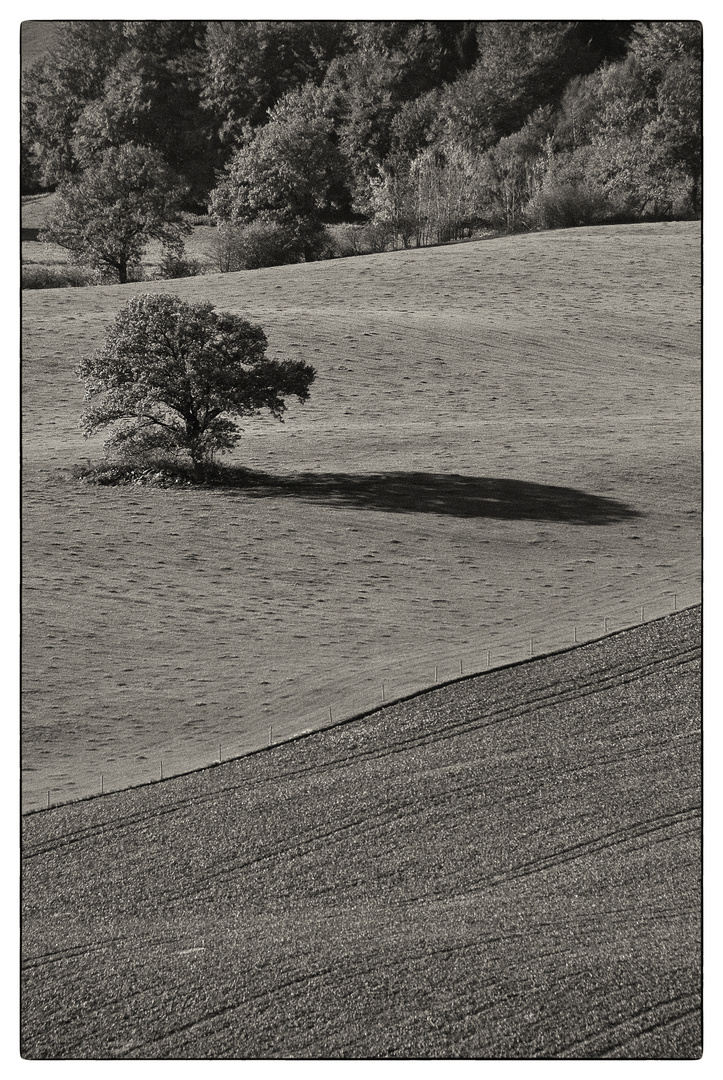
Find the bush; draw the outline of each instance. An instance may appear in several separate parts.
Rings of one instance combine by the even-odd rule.
[[[346,223],[334,227],[329,231],[330,241],[332,243],[335,257],[347,258],[365,253],[363,234],[365,226],[361,224],[354,224]]]
[[[393,227],[385,222],[369,222],[360,224],[347,223],[336,226],[327,232],[327,243],[331,250],[330,254],[324,257],[348,257],[383,252],[394,242],[395,236]]]
[[[217,226],[214,246],[217,266],[222,273],[256,269],[336,257],[337,252],[333,237],[325,228],[314,227],[294,233],[280,224],[262,221],[256,221],[246,225],[230,222],[222,223]]]
[[[387,250],[390,244],[394,243],[395,235],[395,231],[392,225],[386,222],[368,222],[364,229],[364,242],[368,249],[369,253],[381,253]]]
[[[212,243],[212,248],[217,269],[222,273],[234,272],[241,269],[240,236],[243,227],[230,223],[220,223],[215,231]]]
[[[243,227],[239,239],[238,250],[242,269],[249,270],[294,263],[301,261],[301,254],[297,245],[285,228],[277,224],[257,221]]]
[[[81,287],[99,284],[99,277],[95,272],[76,266],[53,267],[41,265],[22,266],[21,283],[21,289],[39,289]]]
[[[225,223],[218,226],[215,239],[215,251],[218,268],[222,273],[254,269],[299,262],[300,258],[299,252],[295,249],[293,241],[281,226],[262,222],[255,222],[246,226],[236,223]]]
[[[197,482],[197,478],[191,465],[173,454],[165,454],[162,449],[154,453],[139,451],[135,456],[125,455],[107,458],[100,462],[73,466],[72,473],[75,479],[100,486],[143,485],[165,486],[182,483],[187,484]]]
[[[563,152],[549,162],[547,171],[537,192],[525,208],[525,215],[530,224],[539,228],[556,228],[575,227],[598,224],[608,220],[613,210],[610,201],[596,175],[599,165],[592,147],[583,147],[569,154]]]
[[[312,258],[315,261],[332,259],[338,256],[337,246],[333,235],[328,228],[323,227],[309,236],[307,235],[305,239],[306,249],[306,259]]]
[[[608,219],[610,211],[609,203],[604,193],[597,186],[583,182],[565,181],[554,181],[543,186],[542,190],[535,196],[526,209],[526,215],[537,227],[545,229],[575,227],[598,224]]]
[[[171,250],[166,250],[164,254],[158,269],[157,277],[162,280],[192,277],[203,273],[203,267],[197,260],[189,259]]]

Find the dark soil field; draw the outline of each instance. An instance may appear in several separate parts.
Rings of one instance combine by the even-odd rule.
[[[415,689],[487,667],[538,654],[700,601],[700,225],[687,222],[565,230],[251,272],[123,286],[23,293],[23,797],[26,810],[147,780],[211,763],[268,743],[313,728]],[[319,371],[309,404],[291,407],[284,426],[261,418],[248,424],[233,463],[254,471],[250,487],[232,489],[95,488],[72,479],[73,464],[102,456],[99,441],[84,442],[77,428],[83,392],[73,373],[79,358],[101,345],[106,327],[130,296],[148,289],[206,301],[261,322],[269,338],[269,355],[309,360]]]
[[[346,724],[197,773],[24,817],[23,1048],[29,1058],[694,1058],[700,1056],[700,611],[695,608],[579,648],[446,686]]]

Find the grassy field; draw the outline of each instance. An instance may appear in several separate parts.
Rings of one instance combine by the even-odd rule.
[[[338,727],[194,774],[24,817],[23,1053],[30,1058],[695,1058],[700,1056],[700,610],[692,609],[571,651],[459,682]]]
[[[584,638],[660,613],[699,600],[700,228],[695,222],[570,230],[149,285],[26,292],[23,297],[24,639],[23,793],[27,809],[99,791],[145,780],[209,762],[264,743],[323,723],[410,689],[482,667],[527,655]],[[234,460],[259,474],[246,490],[94,488],[73,481],[69,468],[102,450],[78,434],[83,389],[72,374],[79,357],[101,345],[105,329],[129,296],[148,289],[212,303],[263,323],[273,356],[303,357],[319,371],[309,404],[291,408],[286,424],[251,421]]]

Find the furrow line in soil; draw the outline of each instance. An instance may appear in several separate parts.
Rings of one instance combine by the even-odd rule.
[[[688,1003],[701,1000],[697,994],[684,994],[660,1001],[625,1018],[618,1024],[610,1025],[607,1029],[585,1039],[570,1043],[560,1049],[557,1056],[561,1057],[606,1057],[623,1047],[627,1042],[659,1027],[676,1022],[682,1018],[699,1013],[701,1007],[690,1009]],[[660,1013],[669,1011],[671,1007],[676,1010],[673,1016],[663,1016],[636,1032],[632,1032],[620,1041],[610,1046],[604,1045],[607,1040],[622,1028],[627,1028],[634,1024],[639,1024]],[[603,1046],[590,1046],[602,1042]]]
[[[387,750],[383,751],[375,743],[367,750],[310,764],[300,769],[280,771],[268,779],[275,781],[301,776],[307,773],[349,767],[368,759],[376,760],[457,737],[461,734],[477,733],[490,726],[536,713],[542,709],[555,707],[603,692],[608,688],[648,677],[662,669],[697,662],[701,649],[692,648],[680,653],[670,654],[651,663],[631,667],[622,656],[618,663],[611,661],[599,670],[597,682],[593,677],[569,690],[564,690],[564,679],[557,679],[528,695],[524,705],[514,704],[486,714],[455,721],[442,713],[442,733],[430,732],[415,734],[395,743],[387,736]],[[121,832],[151,818],[175,813],[182,809],[217,799],[220,793],[216,791],[210,794],[172,801],[169,805],[128,817],[102,823],[90,828],[53,837],[52,841],[36,848],[26,843],[23,856],[29,859],[68,844],[81,842],[97,834]],[[227,786],[222,790],[228,794],[241,788],[241,783]],[[444,694],[444,690],[433,691],[429,694]],[[537,662],[530,661],[531,668]]]
[[[687,824],[694,819],[700,819],[701,807],[695,807],[686,810],[664,815],[654,821],[637,822],[615,831],[571,846],[553,853],[513,867],[501,874],[487,877],[475,884],[475,888],[483,888],[507,883],[515,879],[542,872],[581,858],[587,858],[600,852],[608,852],[616,847],[630,844],[636,839],[652,835],[662,830],[669,831],[679,825]]]

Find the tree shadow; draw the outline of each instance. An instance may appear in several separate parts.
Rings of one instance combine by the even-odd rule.
[[[573,524],[602,525],[640,516],[638,511],[621,502],[570,488],[553,486],[511,479],[485,478],[442,473],[402,472],[372,474],[306,473],[278,475],[252,470],[227,468],[222,469],[216,481],[226,489],[239,490],[251,497],[288,497],[328,505],[400,513],[428,513],[470,518],[559,521]]]

